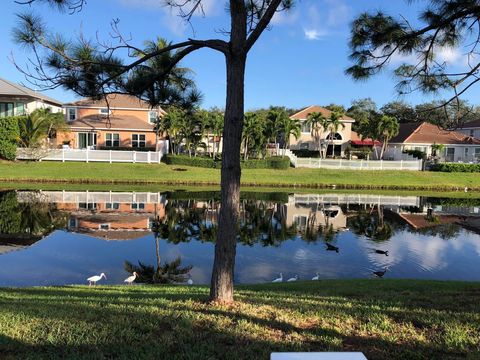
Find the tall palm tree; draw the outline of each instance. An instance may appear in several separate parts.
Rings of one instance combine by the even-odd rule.
[[[332,111],[328,120],[327,121],[327,127],[330,132],[328,136],[329,139],[331,143],[332,149],[332,157],[334,157],[334,138],[335,134],[339,131],[340,128],[344,129],[345,127],[344,123],[341,121],[343,116],[343,114],[337,111]]]
[[[296,139],[300,138],[301,130],[301,125],[299,121],[295,119],[292,119],[288,117],[283,117],[279,119],[278,126],[279,134],[282,134],[284,139],[283,150],[283,155],[285,155],[285,151],[290,145],[290,137],[292,136]]]
[[[311,127],[311,133],[312,137],[316,139],[317,143],[317,148],[321,157],[323,158],[325,157],[323,151],[322,152],[323,132],[327,130],[328,124],[328,119],[324,115],[319,112],[315,112],[308,114],[306,123]]]
[[[270,142],[276,142],[279,135],[279,124],[285,121],[288,121],[289,117],[288,114],[284,108],[272,108],[267,112],[266,117],[267,125],[265,129],[265,136],[267,140],[266,145],[267,147]]]
[[[247,160],[248,158],[249,152],[255,152],[262,148],[265,141],[264,132],[266,123],[264,118],[261,113],[255,112],[246,112],[245,116],[243,132],[244,154],[244,159]]]
[[[379,120],[378,127],[379,133],[381,134],[382,146],[381,148],[380,159],[383,159],[384,153],[388,146],[389,141],[399,133],[399,125],[398,121],[394,117],[386,115],[382,115]]]

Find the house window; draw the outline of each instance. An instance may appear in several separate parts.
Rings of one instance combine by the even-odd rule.
[[[338,133],[332,134],[333,133],[329,133],[326,138],[326,139],[331,141],[333,137],[334,142],[335,141],[339,141],[342,140],[342,136]]]
[[[99,229],[102,230],[109,230],[110,228],[110,224],[106,223],[108,224],[100,224]]]
[[[135,210],[144,210],[145,208],[145,204],[143,203],[132,203],[131,206],[132,209]]]
[[[479,161],[480,161],[480,148],[475,148],[475,159]]]
[[[77,227],[77,222],[75,218],[70,218],[69,221],[69,226],[70,228],[74,228]]]
[[[105,146],[108,147],[119,147],[120,145],[119,138],[119,134],[117,133],[107,133],[106,135]]]
[[[456,148],[446,148],[445,151],[445,160],[448,162],[452,162],[454,161],[455,149]]]
[[[465,147],[464,150],[464,157],[466,161],[468,158],[469,153],[468,148],[469,147]]]
[[[308,150],[309,148],[309,143],[300,143],[300,149],[303,150]]]
[[[3,117],[14,116],[14,103],[10,103],[2,102],[4,103],[0,103],[0,117]]]
[[[301,121],[301,132],[304,133],[310,133],[311,131],[311,127],[309,123],[306,122],[308,121]]]
[[[158,114],[157,111],[149,111],[149,123],[153,124],[156,123]]]
[[[119,203],[115,202],[113,203],[106,203],[105,206],[106,209],[111,209],[118,210],[119,208]]]
[[[99,112],[102,116],[103,115],[107,116],[111,114],[111,111],[107,108],[101,108],[100,110],[99,108]]]
[[[142,148],[146,147],[146,138],[145,134],[132,134],[132,147],[137,148]]]
[[[68,108],[67,111],[67,115],[68,121],[72,121],[76,120],[77,116],[77,109],[75,108]]]
[[[78,204],[79,209],[85,209],[92,210],[97,209],[97,203],[82,203],[82,202]]]
[[[473,137],[474,137],[474,129],[471,129],[470,132],[470,136]]]
[[[25,115],[25,104],[23,103],[16,103],[16,114],[17,116],[21,115]]]
[[[297,228],[302,229],[303,229],[306,227],[307,223],[307,216],[300,215],[296,215],[295,217],[294,215],[293,221]]]

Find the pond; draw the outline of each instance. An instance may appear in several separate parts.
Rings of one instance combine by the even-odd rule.
[[[333,193],[316,194],[260,193],[244,192],[242,196],[235,274],[235,283],[262,283],[271,281],[282,273],[284,280],[297,276],[301,280],[310,280],[317,275],[321,279],[373,277],[375,271],[385,272],[384,278],[438,279],[445,280],[480,280],[480,199],[466,199]],[[191,266],[190,275],[194,284],[208,284],[210,280],[219,207],[219,193],[207,191],[189,192],[181,191],[161,193],[139,192],[6,191],[0,193],[0,286],[21,286],[86,284],[86,278],[103,272],[108,277],[99,283],[120,284],[129,274],[125,269],[125,261],[153,266],[180,258],[182,266]]]

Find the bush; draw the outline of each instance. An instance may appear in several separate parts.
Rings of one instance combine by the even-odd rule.
[[[447,172],[480,172],[480,164],[474,164],[454,163],[439,163],[431,166],[430,170],[434,171]]]
[[[288,157],[284,157],[274,156],[276,157],[271,157],[263,159],[253,159],[241,162],[241,167],[247,169],[288,169],[290,166],[290,160]]]
[[[19,117],[6,117],[4,118],[0,118],[0,158],[8,160],[15,160],[16,156],[17,142],[19,138]]]
[[[155,152],[156,151],[155,147],[146,147],[140,148],[136,147],[136,148],[126,146],[120,147],[111,147],[102,146],[98,147],[98,150],[106,150],[125,151],[135,151],[144,152],[151,151]]]
[[[184,155],[173,155],[169,154],[164,156],[165,163],[172,165],[178,165],[209,168],[221,168],[221,161],[206,157],[191,157]],[[290,161],[288,157],[271,157],[264,159],[253,159],[241,162],[241,167],[247,169],[286,169],[290,167]]]
[[[320,154],[318,150],[299,149],[297,150],[291,150],[293,154],[299,158],[319,158],[320,156]]]
[[[427,156],[426,157],[426,153],[420,150],[404,150],[403,153],[411,155],[416,158],[418,159],[425,160]]]
[[[174,165],[190,166],[197,167],[211,168],[220,167],[220,162],[216,161],[211,158],[203,157],[190,157],[186,155],[175,155],[167,154],[163,158],[167,164]]]

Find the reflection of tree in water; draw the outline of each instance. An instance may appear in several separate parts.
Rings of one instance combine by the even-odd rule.
[[[43,202],[38,199],[38,193],[33,192],[21,202],[18,202],[17,193],[13,191],[0,192],[0,234],[7,235],[11,235],[18,238],[30,238],[39,239],[47,235],[58,228],[64,228],[66,225],[67,217],[65,213],[58,211],[54,204]]]
[[[390,239],[394,233],[394,227],[391,222],[385,220],[384,206],[378,205],[369,209],[361,209],[356,216],[349,218],[348,225],[353,232],[357,235],[366,237],[376,242],[384,242]]]
[[[411,228],[409,232],[430,236],[437,236],[444,240],[448,240],[453,239],[458,237],[461,231],[461,226],[457,224],[443,224],[424,228],[416,229]]]
[[[181,258],[179,257],[172,261],[164,263],[163,265],[157,266],[143,264],[142,262],[138,261],[138,265],[135,265],[125,260],[124,269],[130,273],[136,272],[139,276],[134,280],[137,282],[151,284],[185,283],[188,277],[188,274],[192,268],[192,265],[183,267],[181,265]]]

